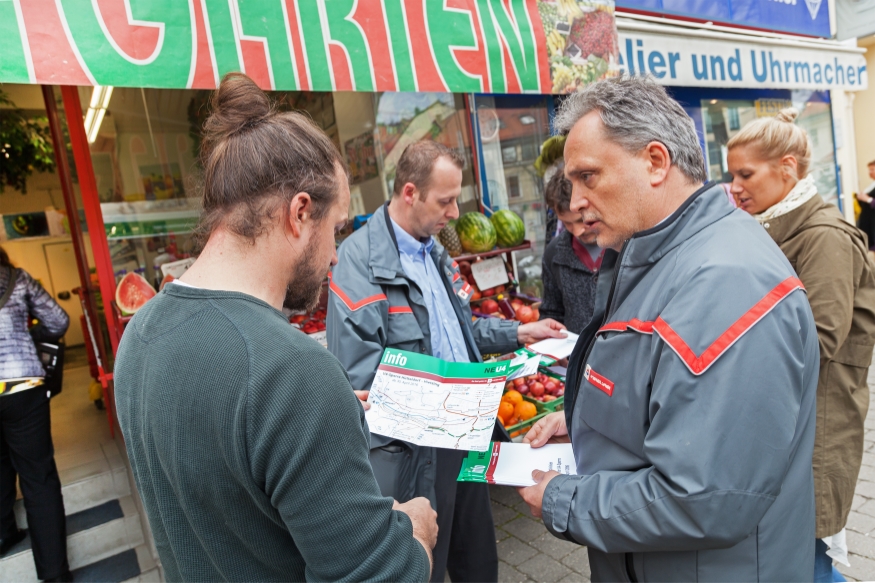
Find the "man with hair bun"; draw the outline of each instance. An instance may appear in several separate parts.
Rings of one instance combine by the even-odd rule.
[[[875,270],[869,257],[865,234],[843,219],[837,207],[822,200],[810,171],[811,147],[806,130],[793,123],[798,111],[791,108],[780,111],[776,118],[762,118],[749,123],[728,142],[728,168],[733,177],[731,191],[742,209],[754,217],[785,254],[805,287],[816,325],[819,344],[819,376],[817,386],[817,418],[813,460],[815,503],[815,547],[814,582],[833,581],[832,557],[826,554],[829,547],[845,547],[844,529],[852,504],[864,448],[864,422],[869,406],[867,374],[875,344]]]
[[[535,447],[570,436],[578,475],[534,471],[535,486],[519,489],[524,500],[555,536],[588,546],[593,581],[810,581],[814,552],[814,502],[811,460],[814,436],[818,357],[817,332],[803,288],[787,259],[756,221],[731,205],[721,185],[705,184],[704,162],[693,122],[654,80],[637,77],[618,77],[591,85],[565,100],[553,123],[566,135],[565,174],[572,183],[571,211],[580,212],[600,247],[607,247],[597,285],[595,311],[570,358],[564,411],[546,416],[531,429],[525,440]]]
[[[140,310],[129,323],[120,346],[115,371],[117,410],[136,484],[143,501],[166,578],[170,581],[427,581],[437,532],[436,515],[424,497],[400,504],[382,495],[368,460],[369,438],[363,411],[338,360],[316,342],[288,324],[281,308],[314,308],[327,270],[337,261],[334,235],[347,221],[350,196],[345,165],[328,137],[302,114],[276,111],[264,92],[243,74],[227,74],[214,94],[200,155],[203,172],[203,212],[198,231],[205,246],[193,265]]]

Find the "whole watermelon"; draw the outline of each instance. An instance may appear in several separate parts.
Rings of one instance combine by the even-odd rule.
[[[499,247],[510,248],[518,245],[525,239],[525,226],[521,218],[514,211],[503,209],[495,212],[490,219],[497,236],[497,243]]]
[[[492,250],[495,246],[497,239],[496,232],[491,222],[484,214],[477,212],[469,212],[460,217],[456,225],[456,229],[462,246],[465,251],[469,253],[479,253]]]

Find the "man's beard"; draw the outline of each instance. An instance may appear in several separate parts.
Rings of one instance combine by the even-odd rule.
[[[315,260],[317,254],[314,240],[307,248],[304,255],[295,267],[293,280],[289,282],[286,295],[283,304],[285,308],[296,311],[300,310],[311,312],[318,306],[322,289],[322,284],[326,276],[326,267]]]

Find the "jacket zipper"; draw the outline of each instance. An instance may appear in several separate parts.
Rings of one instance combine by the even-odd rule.
[[[605,312],[599,327],[600,328],[604,325],[607,320],[609,315],[623,256],[630,240],[626,240],[623,245],[617,259],[607,302]],[[580,384],[580,378],[584,370],[592,349],[597,338],[597,331],[589,344],[583,358],[581,365],[578,369],[574,386],[579,388]]]

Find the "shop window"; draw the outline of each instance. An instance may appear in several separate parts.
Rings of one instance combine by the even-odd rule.
[[[734,107],[729,107],[731,108],[727,108],[727,112],[729,123],[729,131],[736,131],[741,128],[740,119],[738,109]]]
[[[726,143],[748,123],[760,117],[771,117],[784,108],[793,105],[801,112],[796,122],[808,132],[813,148],[810,172],[814,177],[819,193],[826,201],[838,204],[834,147],[832,137],[832,122],[830,106],[822,92],[807,92],[801,101],[782,99],[732,100],[711,99],[701,101],[702,122],[705,129],[706,163],[710,180],[726,182],[732,181],[726,165]]]
[[[533,164],[541,145],[550,135],[549,108],[552,104],[552,96],[510,96],[476,95],[474,101],[480,132],[483,169],[486,176],[484,199],[492,210],[509,208],[521,216],[526,227],[526,238],[532,242],[532,249],[517,253],[520,286],[522,292],[541,297],[540,262],[546,237],[546,210],[543,203],[544,180],[536,172]]]
[[[103,88],[81,87],[80,98],[85,107],[95,103],[94,111],[85,113],[94,171],[116,277],[135,270],[157,286],[163,278],[162,264],[188,258],[197,251],[192,233],[201,213],[198,159],[203,124],[209,114],[210,91],[130,88]],[[348,163],[350,171],[351,216],[372,214],[391,196],[397,161],[406,146],[423,138],[438,141],[458,151],[465,160],[461,206],[464,211],[478,208],[470,145],[470,125],[462,96],[448,93],[275,92],[270,95],[281,111],[302,111],[329,136]]]
[[[362,99],[360,95],[371,95],[374,103],[370,113],[373,122],[378,170],[384,198],[378,200],[372,193],[365,201],[364,208],[367,213],[374,212],[393,192],[397,163],[406,146],[423,139],[431,139],[459,152],[464,160],[462,191],[459,202],[461,212],[477,210],[476,183],[473,168],[469,137],[471,132],[469,120],[462,95],[447,93],[403,93],[385,92],[373,94],[351,93],[336,93],[337,99]],[[360,106],[355,108],[339,108],[339,124],[343,127],[345,117],[367,117],[367,112]]]
[[[506,181],[508,190],[508,198],[513,199],[520,198],[521,194],[519,178],[518,176],[508,176]]]

